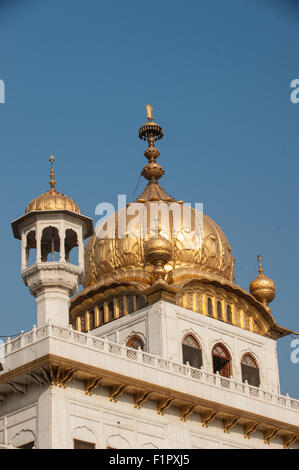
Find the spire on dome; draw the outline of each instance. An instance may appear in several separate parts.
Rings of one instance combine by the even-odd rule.
[[[52,192],[56,192],[55,186],[56,184],[54,170],[53,166],[55,159],[53,155],[51,155],[49,159],[49,160],[51,164],[50,178],[49,185],[50,183],[50,188],[49,192],[54,193]]]
[[[260,255],[257,256],[257,260],[259,263],[259,271],[258,269],[259,274],[263,274],[262,261],[262,256]]]
[[[33,211],[50,210],[68,210],[80,214],[80,210],[76,203],[72,199],[56,190],[55,186],[56,184],[54,170],[54,163],[55,159],[52,154],[49,159],[51,166],[49,183],[50,187],[46,192],[35,198],[27,205],[25,212],[26,214]]]
[[[143,125],[139,130],[139,137],[140,139],[148,142],[148,146],[144,153],[145,156],[149,161],[144,167],[141,173],[149,182],[142,194],[138,197],[137,202],[152,201],[156,201],[160,200],[170,202],[174,200],[160,186],[157,181],[163,176],[165,172],[161,165],[155,161],[159,157],[160,153],[155,146],[155,141],[162,139],[164,135],[162,127],[157,124],[153,121],[153,107],[149,105],[146,105],[148,122]]]

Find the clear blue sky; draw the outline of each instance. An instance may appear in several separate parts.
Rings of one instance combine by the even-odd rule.
[[[55,168],[57,187],[75,200],[84,214],[93,217],[96,205],[103,201],[116,203],[118,193],[132,197],[144,161],[144,145],[138,138],[138,128],[145,122],[145,103],[154,106],[154,118],[164,127],[165,137],[159,144],[161,155],[159,161],[167,171],[162,184],[176,198],[191,202],[203,202],[205,212],[219,224],[231,244],[236,261],[236,282],[246,289],[257,273],[256,255],[262,252],[265,272],[277,283],[277,296],[272,305],[273,315],[280,325],[299,331],[298,291],[299,241],[298,200],[299,106],[290,102],[290,81],[299,77],[298,45],[299,41],[299,2],[284,0],[186,0],[119,1],[73,0],[0,0],[0,77],[6,84],[6,103],[0,105],[1,206],[1,307],[0,334],[7,335],[30,329],[35,321],[35,301],[23,283],[20,272],[20,243],[13,238],[10,221],[22,215],[28,202],[48,188],[49,172],[48,156],[53,153],[56,158]],[[277,343],[282,391],[299,398],[299,366],[290,362],[290,338],[285,338]],[[138,191],[145,185],[141,181]]]

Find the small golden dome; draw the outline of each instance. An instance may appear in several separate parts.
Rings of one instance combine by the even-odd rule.
[[[164,277],[165,279],[166,271],[164,265],[171,259],[172,255],[172,246],[170,242],[166,238],[162,237],[148,239],[144,244],[144,251],[145,261],[154,265],[153,275],[157,282],[165,282]]]
[[[37,197],[30,202],[26,208],[25,213],[36,211],[61,210],[66,210],[80,214],[80,210],[76,203],[72,199],[56,190],[50,190],[45,193]]]
[[[54,157],[52,156],[48,159],[51,163],[50,183],[50,189],[43,194],[33,199],[28,205],[25,211],[26,214],[33,211],[63,210],[66,210],[80,214],[80,210],[76,203],[69,197],[57,191],[55,187],[56,182],[54,178],[54,172],[53,167]]]
[[[146,241],[144,245],[144,249],[145,261],[154,264],[156,260],[162,260],[166,263],[171,259],[172,253],[172,246],[170,242],[166,238],[162,237],[155,238],[151,238]]]
[[[261,302],[266,306],[275,298],[275,294],[276,288],[274,281],[265,275],[263,273],[263,269],[261,263],[262,259],[261,255],[258,256],[259,266],[259,274],[250,284],[250,292],[257,300]]]

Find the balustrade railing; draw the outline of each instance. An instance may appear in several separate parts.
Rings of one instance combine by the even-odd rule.
[[[221,388],[267,402],[299,411],[299,400],[291,398],[287,395],[278,395],[258,387],[251,386],[247,382],[243,383],[235,381],[233,378],[227,378],[202,369],[194,368],[189,365],[175,362],[157,355],[134,349],[118,343],[112,342],[104,337],[100,338],[86,333],[82,333],[72,329],[72,327],[67,327],[48,323],[47,325],[37,328],[34,326],[32,330],[12,340],[9,337],[6,343],[1,345],[3,349],[1,357],[4,357],[32,344],[49,337],[57,338],[75,344],[84,346],[108,354],[125,358],[126,360],[135,361],[149,367],[167,371],[180,376],[184,376],[203,383]]]

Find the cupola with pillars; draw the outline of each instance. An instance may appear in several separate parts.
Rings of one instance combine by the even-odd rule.
[[[21,240],[21,271],[24,282],[29,288],[32,295],[36,298],[37,308],[37,325],[41,326],[50,320],[63,325],[69,325],[69,315],[70,297],[76,293],[80,284],[84,279],[84,239],[93,234],[93,224],[91,219],[81,214],[79,207],[72,199],[56,190],[56,184],[53,165],[55,157],[51,156],[49,160],[51,164],[50,181],[50,187],[48,191],[32,200],[28,205],[23,216],[12,222],[12,227],[15,238]]]

